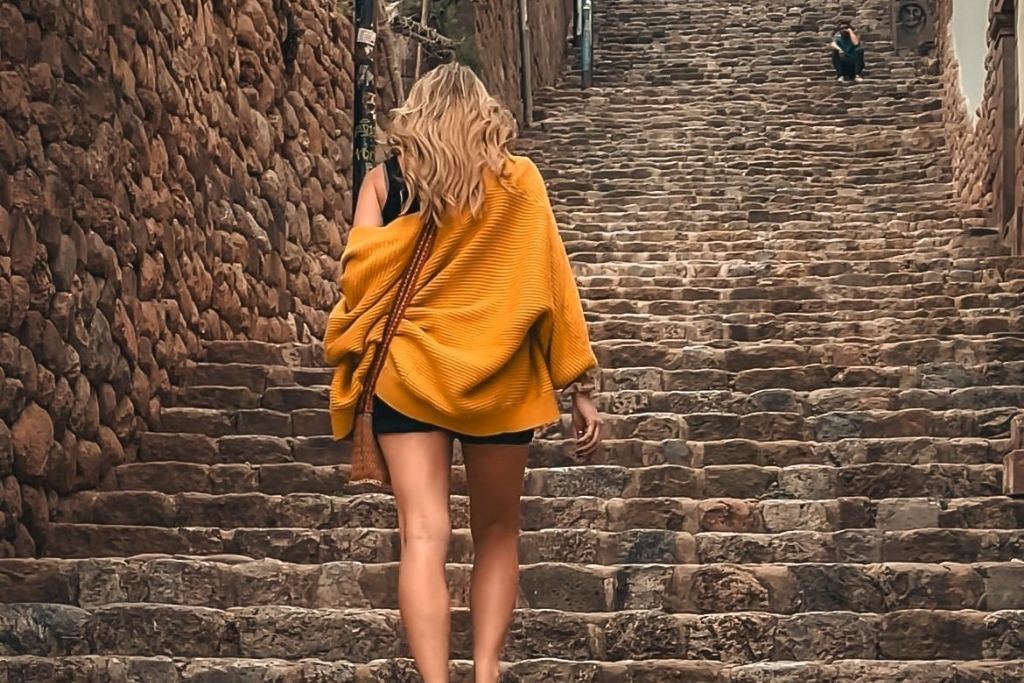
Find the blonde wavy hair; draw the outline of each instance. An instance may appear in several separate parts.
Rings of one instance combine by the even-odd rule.
[[[447,212],[469,209],[474,216],[478,214],[484,202],[484,176],[489,170],[502,179],[505,163],[510,156],[509,146],[517,136],[517,124],[510,112],[488,93],[483,83],[469,68],[456,63],[447,63],[425,74],[412,86],[405,104],[391,112],[392,120],[384,140],[391,152],[398,155],[408,195],[402,212],[409,210],[414,200],[418,200],[421,217],[439,224]]]

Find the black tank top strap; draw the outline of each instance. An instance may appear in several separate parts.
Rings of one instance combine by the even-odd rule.
[[[383,224],[388,224],[400,216],[405,198],[405,190],[400,168],[397,157],[393,155],[385,159],[385,172],[387,183],[387,195],[382,210]]]

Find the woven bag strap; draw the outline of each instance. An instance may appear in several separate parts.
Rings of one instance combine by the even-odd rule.
[[[375,351],[368,375],[357,407],[360,413],[372,412],[373,399],[377,382],[383,367],[389,347],[397,331],[398,326],[415,292],[416,281],[430,255],[436,236],[437,228],[433,221],[428,220],[421,229],[412,257],[399,282],[397,296],[389,312],[382,339]]]

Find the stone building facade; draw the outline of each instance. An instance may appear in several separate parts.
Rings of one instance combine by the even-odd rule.
[[[955,180],[964,206],[985,211],[993,226],[1001,230],[1006,244],[1016,253],[1024,253],[1024,97],[1020,83],[1024,70],[1024,4],[1017,0],[991,0],[986,8],[979,1],[977,11],[988,11],[987,54],[985,60],[985,85],[983,99],[976,114],[968,110],[960,79],[961,58],[951,35],[958,17],[954,9],[954,0],[944,0],[938,4],[940,30],[937,42],[938,55],[943,73],[946,127],[952,150]]]

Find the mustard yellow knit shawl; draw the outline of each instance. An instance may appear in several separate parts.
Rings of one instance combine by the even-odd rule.
[[[408,416],[459,433],[482,436],[529,429],[557,420],[559,410],[553,393],[596,366],[571,266],[557,228],[542,177],[534,164],[526,157],[511,157],[501,178],[491,175],[485,179],[486,197],[482,211],[475,217],[468,212],[447,219],[439,227],[434,249],[418,280],[416,290],[391,345],[376,391],[379,398]],[[329,316],[324,342],[325,361],[335,368],[330,394],[332,430],[337,439],[351,432],[355,408],[374,351],[379,344],[400,278],[410,258],[422,221],[412,213],[381,227],[354,226],[342,259],[341,299]]]

